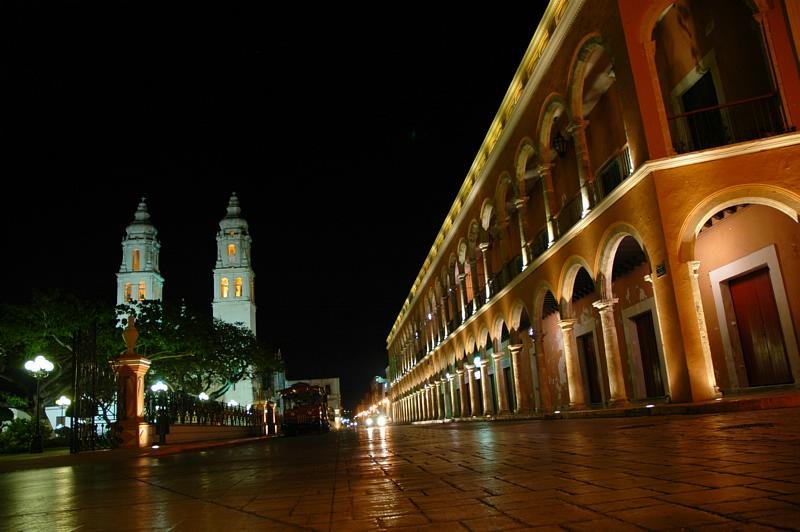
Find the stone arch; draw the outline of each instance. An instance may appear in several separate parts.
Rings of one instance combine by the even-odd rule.
[[[557,93],[551,93],[546,99],[541,111],[538,126],[538,152],[541,158],[546,162],[550,162],[554,158],[550,140],[551,134],[551,130],[556,119],[560,117],[562,113],[566,113],[569,122],[572,118],[567,101],[563,96]]]
[[[518,330],[523,311],[530,316],[530,313],[528,313],[524,303],[522,300],[516,300],[512,307],[510,323],[511,329]]]
[[[592,279],[595,279],[592,268],[584,258],[577,255],[572,255],[565,263],[563,267],[559,284],[559,291],[557,295],[561,301],[567,301],[572,298],[575,280],[581,267],[584,268]]]
[[[464,350],[466,355],[468,356],[477,349],[477,342],[474,336],[469,336],[465,345],[464,346]]]
[[[484,231],[490,230],[492,218],[494,214],[494,205],[493,201],[489,197],[483,201],[480,212],[480,216],[481,226]]]
[[[596,283],[603,298],[608,299],[612,297],[612,272],[614,260],[619,244],[625,237],[629,236],[633,238],[645,252],[649,263],[649,255],[647,255],[647,247],[639,231],[634,227],[626,223],[619,223],[607,229],[601,239],[601,245],[598,249],[597,256],[595,262],[595,271],[598,272],[596,279]]]
[[[543,318],[542,314],[545,298],[548,292],[553,296],[555,296],[556,292],[550,284],[545,281],[541,281],[534,290],[533,311],[533,324],[538,329]]]
[[[495,341],[498,341],[501,337],[502,329],[504,325],[508,328],[504,316],[498,315],[495,319],[492,328],[491,338]]]
[[[511,199],[517,198],[517,188],[515,180],[512,179],[510,174],[506,171],[504,171],[499,176],[495,194],[495,204],[497,209],[498,219],[503,220],[509,217],[508,210],[506,205],[509,200],[509,195]]]
[[[694,249],[696,237],[699,233],[705,221],[715,213],[734,205],[745,203],[765,205],[784,213],[796,222],[800,222],[800,195],[782,188],[765,184],[751,184],[728,187],[709,196],[695,207],[686,218],[682,224],[677,252],[680,262],[685,262],[693,260],[695,254]]]
[[[611,60],[613,67],[614,57],[610,48],[603,38],[596,31],[585,36],[576,49],[570,70],[570,74],[568,94],[568,99],[571,115],[574,117],[582,117],[584,85],[586,77],[598,56],[603,53],[607,54]]]
[[[514,159],[515,163],[515,176],[517,181],[523,181],[529,159],[538,157],[538,152],[534,141],[528,137],[524,137],[520,142]]]

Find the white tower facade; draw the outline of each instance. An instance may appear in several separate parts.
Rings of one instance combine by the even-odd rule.
[[[238,198],[234,192],[229,201],[226,215],[219,223],[220,230],[217,235],[217,256],[216,265],[213,271],[214,297],[212,305],[214,317],[229,323],[241,323],[256,335],[256,308],[254,296],[254,274],[250,260],[251,242],[247,222],[242,217]],[[239,382],[224,394],[224,401],[236,400],[240,405],[253,404],[252,382],[248,379]]]
[[[145,198],[142,198],[135,213],[133,222],[128,225],[122,240],[122,260],[117,277],[117,304],[143,300],[161,300],[163,296],[163,288],[164,280],[160,273],[159,260],[160,244],[157,237],[157,230],[149,220],[150,216],[147,209]]]

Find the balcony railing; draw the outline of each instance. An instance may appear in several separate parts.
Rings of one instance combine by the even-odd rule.
[[[771,136],[787,132],[781,101],[778,94],[771,93],[728,103],[707,107],[679,114],[668,118],[675,150],[679,153],[683,153]]]
[[[582,198],[580,192],[572,198],[563,206],[554,219],[556,223],[557,232],[558,236],[562,235],[581,219],[583,211]]]
[[[621,150],[610,158],[596,173],[594,185],[594,190],[596,197],[596,202],[598,202],[607,196],[628,177],[630,176],[632,171],[629,148],[627,146]]]

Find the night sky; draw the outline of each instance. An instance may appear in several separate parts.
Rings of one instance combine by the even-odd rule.
[[[451,14],[407,3],[360,8],[336,6],[217,3],[213,9],[186,3],[181,9],[161,3],[67,1],[58,5],[21,1],[0,5],[2,112],[0,119],[4,247],[2,257],[4,301],[24,301],[33,289],[59,288],[115,303],[116,277],[121,258],[121,238],[141,196],[145,196],[162,245],[161,260],[165,300],[184,300],[210,313],[217,230],[232,190],[237,192],[252,235],[259,337],[283,351],[288,378],[341,377],[345,405],[352,408],[387,364],[386,338],[508,87],[547,2],[515,3],[513,11],[467,9],[463,3]]]

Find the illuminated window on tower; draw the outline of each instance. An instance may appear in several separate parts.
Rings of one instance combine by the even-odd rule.
[[[138,249],[134,249],[132,253],[132,267],[133,271],[139,271],[140,269],[140,250]]]
[[[141,281],[139,282],[138,291],[138,299],[140,300],[144,300],[146,296],[146,288],[145,281]]]
[[[126,302],[132,300],[132,284],[130,283],[126,283],[124,287],[124,301]]]
[[[242,278],[238,276],[235,280],[235,297],[239,298],[242,297]]]
[[[229,262],[234,262],[235,257],[236,253],[236,248],[235,244],[229,244],[228,246],[228,250]]]
[[[227,278],[222,278],[221,283],[220,289],[221,297],[224,298],[228,298],[229,292],[229,282]]]

